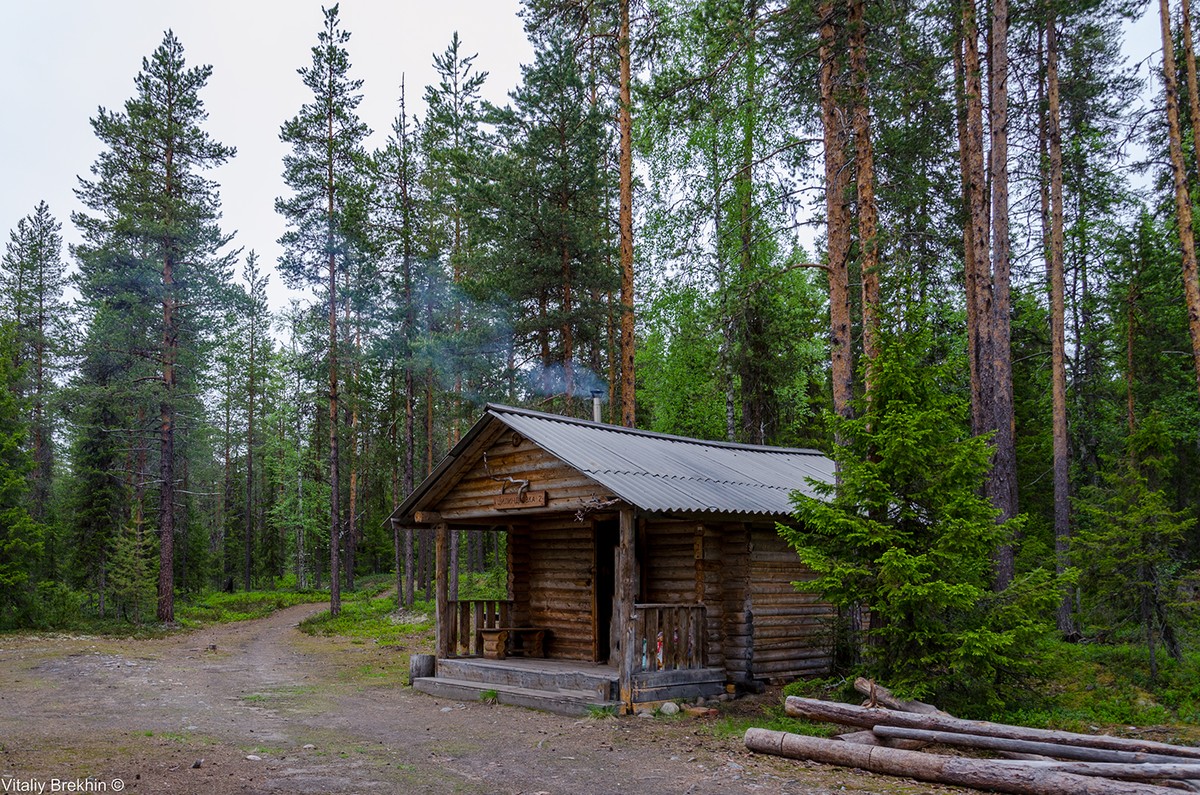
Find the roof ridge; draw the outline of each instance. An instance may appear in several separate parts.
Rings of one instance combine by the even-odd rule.
[[[533,417],[555,422],[599,429],[615,433],[667,440],[704,447],[709,447],[765,453],[786,454],[804,454],[824,457],[824,453],[812,448],[794,448],[764,445],[756,445],[715,440],[706,440],[615,425],[530,409],[489,402],[485,406],[485,412],[515,414]]]
[[[796,490],[799,486],[792,487],[767,483],[749,478],[737,479],[725,479],[706,476],[661,473],[644,470],[621,470],[608,468],[600,470],[580,470],[603,474],[635,475],[660,479],[745,486],[777,489]]]

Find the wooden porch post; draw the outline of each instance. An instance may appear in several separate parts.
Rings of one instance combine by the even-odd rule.
[[[635,627],[633,616],[637,590],[636,543],[636,524],[634,511],[631,506],[620,509],[618,560],[615,585],[616,605],[614,620],[618,622],[618,636],[621,640],[619,672],[619,691],[624,712],[631,712],[633,703],[632,680],[636,650]]]
[[[436,644],[438,656],[445,657],[452,656],[453,646],[450,629],[453,618],[448,603],[448,545],[449,527],[445,522],[435,525],[436,539],[435,573],[436,613]]]

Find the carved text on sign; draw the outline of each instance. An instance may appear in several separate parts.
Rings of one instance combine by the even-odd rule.
[[[548,503],[548,495],[546,491],[527,491],[512,493],[503,493],[494,497],[494,508],[504,510],[537,507],[545,507]]]

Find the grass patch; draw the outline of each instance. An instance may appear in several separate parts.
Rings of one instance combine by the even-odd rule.
[[[499,703],[499,694],[497,690],[493,689],[489,689],[480,692],[479,699],[482,703],[489,704],[495,704]]]
[[[368,598],[343,603],[339,616],[333,617],[326,610],[300,622],[300,630],[311,635],[338,636],[384,644],[403,645],[415,637],[428,633],[434,626],[434,605],[426,602],[416,602],[411,610],[397,611],[395,596],[385,596]]]
[[[782,704],[766,707],[759,716],[723,716],[717,719],[711,728],[713,735],[720,737],[742,737],[748,729],[754,727],[810,736],[828,738],[843,731],[840,727],[826,723],[814,722],[793,718],[786,714]]]

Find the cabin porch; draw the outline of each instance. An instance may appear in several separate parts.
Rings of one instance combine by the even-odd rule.
[[[635,603],[625,632],[617,633],[626,638],[631,654],[593,661],[544,656],[546,647],[554,648],[542,638],[549,630],[531,627],[513,627],[514,605],[512,600],[447,600],[434,675],[415,679],[412,685],[419,691],[450,698],[474,700],[487,691],[495,691],[498,701],[567,714],[583,714],[594,708],[629,709],[638,704],[653,703],[680,698],[713,697],[725,692],[726,670],[707,665],[707,611],[704,604]],[[627,687],[621,687],[622,669]]]

